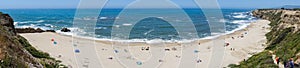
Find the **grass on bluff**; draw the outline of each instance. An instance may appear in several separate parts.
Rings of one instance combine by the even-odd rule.
[[[67,67],[65,65],[61,64],[60,65],[61,61],[57,60],[53,59],[55,58],[49,57],[51,56],[47,53],[40,51],[36,49],[32,46],[31,46],[27,40],[23,37],[18,35],[18,40],[22,45],[23,43],[24,48],[33,56],[40,59],[41,60],[43,60],[39,62],[46,68],[58,68],[60,66]],[[47,61],[52,60],[55,62],[50,63]]]
[[[18,36],[19,39],[18,40],[22,45],[23,43],[23,45],[28,52],[32,54],[32,56],[36,57],[37,58],[42,58],[53,59],[55,58],[51,58],[49,54],[44,52],[42,52],[38,50],[31,46],[25,38],[21,36]]]
[[[233,64],[228,65],[228,67],[235,68],[278,68],[278,66],[277,65],[273,63],[272,57],[270,53],[267,51],[271,51],[275,52],[276,56],[278,56],[281,58],[280,61],[286,61],[290,59],[290,58],[299,59],[297,56],[298,53],[299,55],[300,49],[300,31],[295,31],[295,29],[294,27],[284,28],[278,29],[279,25],[276,24],[279,24],[281,12],[275,14],[269,13],[264,14],[267,15],[271,18],[270,19],[271,23],[269,24],[272,28],[272,30],[268,33],[266,35],[268,41],[268,45],[266,49],[264,51],[254,55],[245,61],[240,62],[240,64],[239,65]]]

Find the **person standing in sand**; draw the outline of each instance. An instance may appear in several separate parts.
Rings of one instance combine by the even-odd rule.
[[[279,57],[276,57],[276,62],[279,66],[280,58]]]
[[[294,68],[294,63],[293,58],[290,58],[289,63],[290,68]]]

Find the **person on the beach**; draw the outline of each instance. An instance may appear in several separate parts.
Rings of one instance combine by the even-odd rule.
[[[241,38],[245,37],[244,36],[244,34],[241,34]]]
[[[145,47],[147,48],[144,50],[148,51],[149,49],[149,47]]]
[[[225,46],[229,46],[230,44],[229,43],[225,43]]]
[[[290,68],[294,68],[294,63],[293,58],[290,58],[289,65]]]
[[[200,59],[198,59],[197,62],[198,63],[202,62],[202,60]]]
[[[276,63],[279,64],[280,60],[280,58],[278,57],[276,57]]]
[[[289,67],[287,65],[287,61],[284,61],[283,64],[284,64],[284,68]]]

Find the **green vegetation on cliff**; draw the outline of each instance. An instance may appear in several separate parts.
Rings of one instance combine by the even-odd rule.
[[[253,12],[254,16],[256,16],[271,21],[271,23],[269,24],[271,27],[271,31],[268,33],[266,35],[268,41],[268,45],[264,51],[255,55],[254,55],[245,61],[240,62],[240,64],[238,65],[233,64],[229,65],[229,67],[236,68],[278,68],[278,66],[273,62],[272,55],[269,51],[275,52],[274,53],[275,55],[281,58],[280,61],[287,61],[291,58],[298,59],[300,59],[300,58],[297,58],[298,55],[297,55],[300,51],[300,32],[295,26],[299,26],[300,21],[292,21],[292,23],[286,20],[292,20],[299,19],[299,17],[291,15],[292,16],[286,17],[284,16],[287,14],[282,14],[286,11],[278,10],[270,10],[264,9],[262,10],[257,10]],[[289,26],[289,25],[293,25],[293,26]],[[298,24],[293,24],[296,23]]]

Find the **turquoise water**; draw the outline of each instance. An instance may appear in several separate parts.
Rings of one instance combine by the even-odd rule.
[[[1,9],[2,12],[10,14],[13,18],[15,22],[16,23],[14,23],[17,28],[23,28],[30,27],[34,28],[51,29],[59,31],[62,28],[66,27],[72,29],[77,29],[72,27],[73,25],[73,21],[76,9]],[[122,24],[117,24],[117,26],[134,26],[130,34],[130,39],[153,40],[153,39],[172,40],[181,40],[183,39],[178,37],[178,34],[174,28],[168,22],[163,20],[164,19],[156,18],[147,18],[140,21],[135,25],[129,24],[125,22]],[[256,18],[252,17],[250,12],[253,10],[249,9],[222,9],[222,10],[225,20],[219,20],[226,22],[225,24],[226,28],[226,32],[232,32],[239,29],[243,28],[252,21],[256,21]],[[114,20],[118,19],[118,15],[122,9],[103,9],[98,18],[97,17],[98,21],[96,24],[95,30],[96,38],[101,39],[110,39],[111,37],[111,30],[113,26]],[[196,28],[199,38],[203,38],[208,37],[213,35],[214,34],[210,32],[210,29],[207,21],[204,15],[200,9],[184,9],[184,11],[188,14]],[[167,14],[165,12],[168,14],[176,14],[176,12],[172,12],[172,10],[168,11],[159,10],[154,9],[148,12],[155,12],[163,14]],[[136,14],[143,14],[139,11],[147,12],[147,11],[140,9],[136,9]],[[90,18],[87,16],[88,17],[84,17],[84,19],[94,19],[94,18]],[[183,22],[187,22],[184,20],[179,20],[177,21]],[[58,33],[67,34],[71,34],[69,33],[60,32]],[[89,34],[85,34],[87,35],[81,35],[88,37]],[[175,17],[174,20],[177,20],[176,18],[181,18],[179,17]],[[132,17],[137,17],[133,15]],[[187,30],[190,28],[186,28]]]

